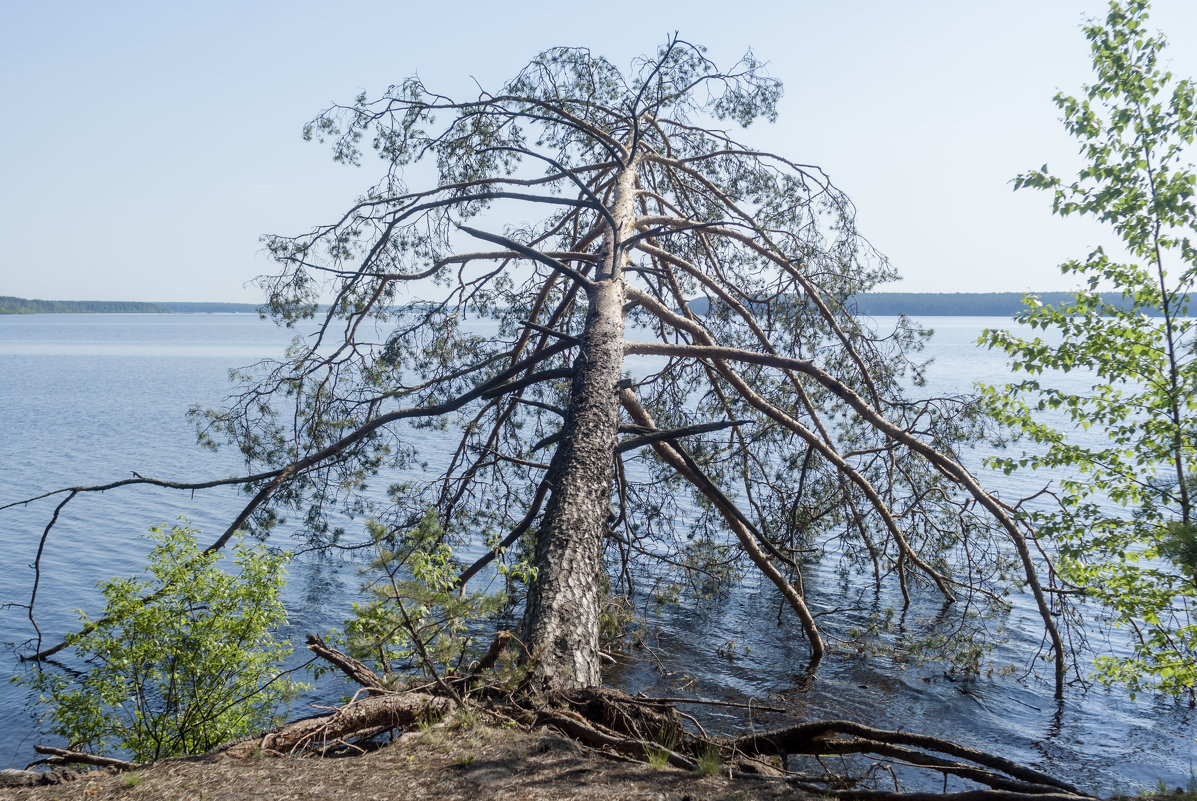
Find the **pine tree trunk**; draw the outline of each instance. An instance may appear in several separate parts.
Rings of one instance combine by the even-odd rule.
[[[601,684],[598,638],[602,588],[603,544],[607,528],[620,409],[618,394],[623,362],[623,308],[625,293],[620,242],[632,234],[635,169],[630,165],[619,178],[613,210],[618,230],[607,233],[603,259],[588,290],[588,311],[574,370],[570,399],[558,447],[551,465],[551,493],[538,532],[535,559],[537,578],[529,592],[525,617],[525,636],[538,686],[553,691]]]

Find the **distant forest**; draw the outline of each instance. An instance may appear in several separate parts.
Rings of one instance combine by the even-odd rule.
[[[1016,292],[969,293],[920,293],[876,292],[860,294],[854,300],[857,313],[873,316],[892,316],[903,314],[914,316],[1012,316],[1021,310],[1026,293]],[[1065,292],[1035,293],[1044,305],[1054,306],[1072,300],[1076,293]]]
[[[1021,310],[1024,293],[1012,292],[970,293],[921,293],[876,292],[862,294],[852,299],[850,305],[857,313],[875,317],[905,314],[915,317],[956,316],[1012,316]],[[0,296],[0,314],[125,313],[256,313],[259,307],[254,304],[206,302],[168,302],[156,303],[109,301],[49,301]],[[1046,305],[1056,305],[1071,299],[1074,293],[1062,292],[1045,292],[1036,295]],[[707,310],[706,298],[698,298],[689,304],[696,313],[705,314]]]
[[[235,312],[256,313],[258,308],[256,304],[232,303],[201,303],[173,302],[159,303],[116,301],[53,301],[0,296],[0,314],[61,314],[84,313],[222,313]]]
[[[1034,294],[1044,305],[1055,306],[1075,299],[1075,292],[1022,293],[1018,292],[962,293],[924,293],[874,292],[857,295],[849,301],[848,308],[859,314],[875,317],[905,314],[915,318],[943,316],[990,316],[1011,317],[1023,308],[1023,298],[1028,294]],[[698,314],[705,314],[709,305],[704,297],[690,302],[691,308]],[[1116,305],[1123,305],[1121,298],[1111,301]]]

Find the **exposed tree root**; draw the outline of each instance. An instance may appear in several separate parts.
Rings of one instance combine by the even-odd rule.
[[[1076,801],[1092,797],[1056,778],[1000,757],[936,737],[881,729],[843,720],[816,721],[734,738],[714,738],[685,730],[683,715],[668,702],[601,688],[540,695],[513,696],[508,688],[483,684],[481,673],[493,665],[512,637],[501,631],[483,659],[464,674],[444,677],[440,685],[452,685],[453,699],[426,689],[397,692],[381,687],[382,680],[365,666],[311,635],[308,648],[364,687],[359,697],[344,706],[214,750],[241,758],[263,751],[320,756],[365,750],[374,737],[395,730],[408,730],[449,717],[463,696],[480,711],[527,726],[549,726],[590,748],[627,759],[665,763],[692,771],[717,754],[721,772],[733,775],[765,774],[803,790],[847,801]],[[895,764],[926,769],[979,784],[984,788],[951,793],[891,792],[857,789],[855,779],[830,775],[812,776],[785,771],[785,759],[792,755],[824,756],[858,754],[891,760]],[[133,763],[38,745],[36,750],[62,761],[127,770],[140,766]]]
[[[797,784],[844,799],[916,799],[923,796],[962,801],[1040,799],[1076,799],[1090,796],[1062,780],[996,756],[937,737],[878,729],[849,721],[819,721],[737,738],[703,738],[682,730],[680,715],[672,706],[606,689],[595,689],[556,696],[556,705],[574,713],[563,719],[539,710],[538,719],[589,745],[612,748],[627,755],[667,753],[669,763],[688,768],[704,753],[716,748],[728,770],[775,773],[753,758],[798,755],[864,754],[890,758],[904,765],[921,767],[981,784],[989,788],[956,793],[889,793],[831,786],[824,780],[812,786],[810,777],[789,776]]]
[[[965,778],[999,789],[1026,793],[1063,792],[1078,796],[1085,795],[1080,790],[1055,778],[1002,758],[937,737],[878,729],[850,721],[834,720],[810,722],[759,734],[749,735],[730,741],[731,748],[749,754],[829,754],[870,753],[894,757]],[[923,751],[936,752],[976,763],[980,768],[934,756]]]
[[[698,767],[692,759],[662,744],[650,742],[633,737],[623,736],[587,719],[575,711],[544,708],[535,714],[535,723],[550,726],[583,744],[601,750],[613,751],[640,761],[649,761],[656,755],[661,755],[669,764],[685,769],[694,770]]]
[[[938,793],[934,792],[895,792],[856,790],[833,790],[824,791],[827,796],[845,801],[1075,801],[1092,796],[1060,792],[1054,793],[1023,793],[993,789]]]

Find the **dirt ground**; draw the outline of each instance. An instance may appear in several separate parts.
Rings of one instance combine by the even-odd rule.
[[[249,799],[276,799],[280,801],[351,799],[358,801],[539,801],[566,799],[581,801],[734,801],[812,798],[782,780],[706,776],[669,767],[661,768],[615,759],[590,751],[559,735],[544,729],[532,732],[481,726],[461,729],[433,729],[405,734],[393,744],[361,756],[319,759],[261,755],[244,757],[218,756],[205,761],[167,760],[133,773],[92,772],[72,781],[38,787],[0,789],[0,799],[26,801],[219,801]]]

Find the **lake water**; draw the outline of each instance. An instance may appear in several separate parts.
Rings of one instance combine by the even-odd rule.
[[[665,607],[660,614],[653,640],[671,673],[634,665],[612,672],[610,681],[626,688],[673,696],[693,677],[689,692],[701,697],[759,701],[789,709],[788,717],[754,722],[774,726],[792,719],[842,718],[946,736],[1051,771],[1087,789],[1113,790],[1189,783],[1193,770],[1197,715],[1169,698],[1141,697],[1134,703],[1118,690],[1075,691],[1057,705],[1047,678],[996,677],[954,682],[933,666],[904,667],[834,655],[825,660],[813,683],[798,676],[808,654],[793,617],[776,626],[774,592],[751,579],[727,600],[702,611]],[[291,336],[250,315],[0,315],[0,506],[59,487],[107,482],[137,473],[178,480],[222,477],[242,471],[235,454],[200,450],[184,414],[192,404],[218,405],[226,389],[227,369],[279,354]],[[211,536],[220,531],[244,499],[234,490],[187,494],[139,489],[81,496],[71,503],[52,532],[44,557],[37,620],[48,643],[74,628],[77,608],[97,609],[96,583],[113,576],[137,574],[147,547],[141,536],[151,525],[184,516]],[[339,625],[359,582],[354,564],[307,554],[292,563],[286,597],[291,621],[286,634],[300,644],[304,633]],[[937,330],[926,355],[934,357],[928,391],[966,390],[975,378],[999,384],[1007,376],[1004,359],[974,346],[981,329],[1006,325],[1005,318],[933,318],[923,321]],[[6,681],[19,668],[13,647],[34,635],[24,610],[13,606],[0,609],[0,765],[22,767],[33,758],[32,744],[40,740],[26,691]],[[28,600],[37,541],[57,501],[47,499],[0,512],[0,536],[6,569],[0,572],[0,604],[21,604]],[[986,476],[987,484],[1007,497],[1019,497],[1042,480],[1028,476]],[[744,726],[745,718],[705,706],[694,711],[718,730]],[[753,651],[729,657],[715,650],[726,641],[752,644]],[[322,687],[325,701],[341,693],[343,684]],[[1017,639],[1020,622],[1017,606],[1010,623]]]

